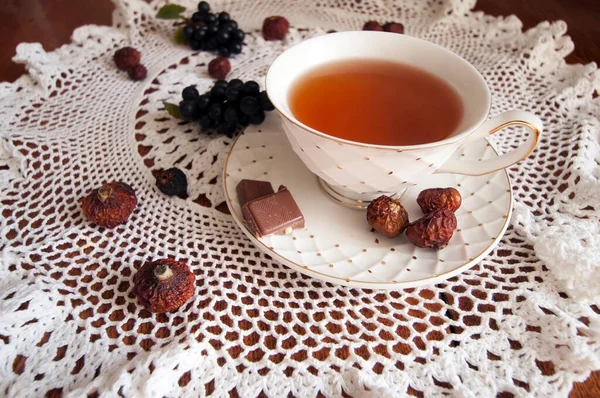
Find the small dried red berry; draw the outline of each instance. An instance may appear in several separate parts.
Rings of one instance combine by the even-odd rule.
[[[139,64],[129,69],[128,70],[128,74],[131,80],[138,81],[145,79],[147,75],[147,70],[143,65]]]
[[[154,313],[161,313],[170,312],[175,310],[184,304],[193,296],[195,288],[195,277],[185,262],[181,262],[170,259],[162,259],[155,261],[146,263],[139,269],[134,278],[134,290],[141,304],[150,311]]]
[[[264,39],[269,41],[278,40],[282,40],[287,34],[289,30],[290,25],[288,20],[281,16],[272,16],[264,19],[262,30]]]
[[[412,223],[406,228],[406,235],[409,240],[418,247],[439,250],[447,246],[457,226],[457,220],[453,212],[445,209],[435,211]]]
[[[436,210],[446,209],[454,212],[462,205],[462,199],[460,193],[454,188],[448,187],[450,188],[433,188],[424,190],[420,192],[417,198],[417,203],[425,214],[429,213]]]
[[[394,33],[403,34],[404,32],[404,28],[403,24],[394,22],[389,22],[385,24],[382,27],[384,31]]]
[[[139,64],[141,59],[141,53],[135,49],[131,47],[125,47],[116,51],[113,58],[118,68],[122,70],[127,70]]]
[[[187,198],[187,190],[188,184],[186,176],[179,168],[171,168],[166,170],[161,169],[152,172],[153,175],[156,179],[156,185],[161,192],[170,196],[178,196],[182,198]]]
[[[392,238],[400,235],[409,224],[408,214],[404,207],[397,201],[387,196],[383,195],[371,202],[367,209],[367,221],[376,231],[387,237]]]
[[[228,59],[224,57],[218,57],[212,60],[211,60],[208,66],[208,71],[210,76],[215,79],[224,79],[230,71],[231,67],[230,63]]]
[[[383,27],[381,26],[379,22],[375,21],[369,21],[365,23],[362,29],[364,31],[383,31]]]
[[[82,199],[82,210],[85,217],[92,222],[98,225],[108,228],[113,228],[126,222],[136,206],[137,200],[134,190],[127,184],[120,182],[112,182],[92,191],[92,192]]]

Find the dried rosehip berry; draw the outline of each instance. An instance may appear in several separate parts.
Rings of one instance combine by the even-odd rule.
[[[426,189],[419,193],[417,199],[417,203],[425,214],[429,213],[436,210],[445,209],[455,212],[461,205],[462,201],[460,193],[454,188],[448,187],[450,188],[436,188]]]
[[[187,198],[187,185],[188,185],[186,176],[179,168],[172,168],[165,170],[162,169],[151,172],[156,179],[156,185],[161,192],[172,197],[176,195],[183,199]]]
[[[404,207],[397,201],[387,196],[383,195],[371,202],[367,209],[367,221],[376,231],[387,237],[392,238],[400,235],[409,224],[408,214]]]
[[[383,31],[383,27],[381,26],[379,22],[375,21],[367,21],[363,26],[362,30],[365,31]]]
[[[137,272],[134,278],[134,291],[142,305],[150,311],[154,313],[172,312],[184,304],[193,296],[195,288],[195,277],[185,262],[181,262],[170,259],[162,259],[145,263]]]
[[[224,57],[218,57],[212,60],[211,60],[208,66],[208,70],[209,74],[212,78],[219,79],[224,79],[230,71],[231,67],[230,63],[228,59]]]
[[[281,40],[285,37],[289,30],[289,21],[285,18],[281,16],[272,16],[265,19],[263,23],[262,30],[264,39],[270,41],[277,40]]]
[[[134,190],[128,185],[122,182],[112,182],[92,191],[92,192],[82,199],[82,210],[86,218],[96,224],[108,228],[113,228],[126,222],[133,211],[137,203],[137,199]]]
[[[147,75],[147,69],[141,64],[139,64],[135,66],[128,69],[128,74],[131,80],[138,81],[145,79]]]
[[[446,209],[437,210],[410,224],[406,229],[406,236],[415,245],[422,248],[431,248],[437,250],[443,249],[450,241],[457,226],[457,221],[453,212]]]
[[[404,28],[403,24],[394,22],[388,22],[383,25],[383,30],[387,32],[402,34],[404,33]]]
[[[141,53],[135,49],[131,47],[125,47],[116,51],[113,58],[117,66],[121,70],[127,70],[139,64],[141,59]]]

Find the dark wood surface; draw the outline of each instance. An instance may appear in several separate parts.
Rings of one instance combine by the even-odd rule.
[[[50,51],[69,41],[73,30],[77,27],[86,24],[110,25],[112,11],[114,7],[110,0],[0,0],[0,64],[0,81],[13,81],[25,72],[23,67],[11,62],[17,44],[21,42],[41,42],[46,51]],[[596,0],[479,0],[475,9],[480,10],[492,15],[517,15],[523,23],[525,29],[532,27],[542,21],[564,20],[569,26],[568,32],[575,44],[575,51],[566,58],[569,63],[584,63],[595,62],[600,64],[600,2]],[[600,397],[600,371],[592,373],[589,379],[582,383],[575,383],[569,398]]]

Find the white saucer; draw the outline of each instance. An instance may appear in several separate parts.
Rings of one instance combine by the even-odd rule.
[[[400,289],[435,283],[453,276],[473,266],[490,252],[500,240],[508,225],[512,209],[512,194],[509,177],[504,170],[478,177],[447,174],[439,174],[426,179],[421,185],[409,189],[402,197],[401,201],[407,210],[412,222],[423,215],[415,201],[420,190],[432,187],[456,187],[463,197],[463,204],[456,213],[458,228],[448,246],[440,251],[417,248],[403,235],[392,240],[370,230],[364,211],[347,208],[336,203],[324,192],[317,179],[293,152],[280,126],[279,116],[272,112],[262,125],[248,127],[232,145],[224,167],[224,188],[228,206],[236,223],[260,249],[282,263],[312,277],[336,284],[373,289]],[[276,235],[259,238],[254,237],[245,225],[237,197],[236,186],[243,179],[265,180],[272,182],[275,191],[279,185],[284,185],[290,190],[304,215],[307,227],[293,231],[291,235]],[[473,143],[465,152],[454,155],[468,158],[482,159],[498,156],[492,147],[482,139],[479,145]]]

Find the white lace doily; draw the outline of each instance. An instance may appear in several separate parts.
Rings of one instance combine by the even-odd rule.
[[[374,397],[411,395],[476,397],[511,396],[567,396],[573,381],[582,381],[599,366],[599,321],[600,101],[600,74],[595,65],[567,65],[562,58],[574,49],[563,22],[544,23],[522,34],[518,18],[494,18],[470,11],[473,1],[315,0],[211,1],[214,10],[228,10],[248,33],[243,54],[232,59],[231,77],[263,79],[268,66],[282,50],[307,37],[335,30],[360,29],[365,20],[402,21],[408,34],[434,41],[465,57],[483,73],[494,95],[492,114],[516,108],[535,112],[543,118],[547,129],[534,155],[510,169],[516,201],[512,224],[498,248],[472,270],[436,286],[400,292],[381,292],[333,286],[304,276],[270,260],[246,239],[224,210],[221,172],[230,140],[202,134],[197,126],[175,120],[166,113],[161,101],[177,102],[184,87],[192,83],[207,89],[212,83],[205,66],[213,56],[173,44],[173,22],[153,18],[162,1],[148,5],[140,0],[118,0],[113,27],[85,26],[74,31],[73,43],[47,54],[39,44],[20,44],[15,60],[25,64],[29,73],[12,84],[0,83],[1,264],[0,269],[0,392],[8,396],[42,396],[49,391],[67,396],[200,396],[339,397],[344,390],[350,396]],[[132,293],[132,276],[144,261],[167,256],[188,261],[198,279],[195,298],[173,314],[153,315],[142,309]],[[105,180],[124,180],[136,190],[140,203],[128,223],[108,232],[92,225],[83,218],[78,199]],[[188,200],[163,196],[154,186],[153,168],[182,167],[191,183]],[[113,65],[113,51],[127,44],[140,49],[149,74],[144,82],[132,82]],[[258,31],[264,18],[271,15],[285,15],[294,27],[284,41],[265,42]],[[509,149],[520,132],[504,131],[494,143],[501,152]],[[197,1],[180,2],[192,9]]]

